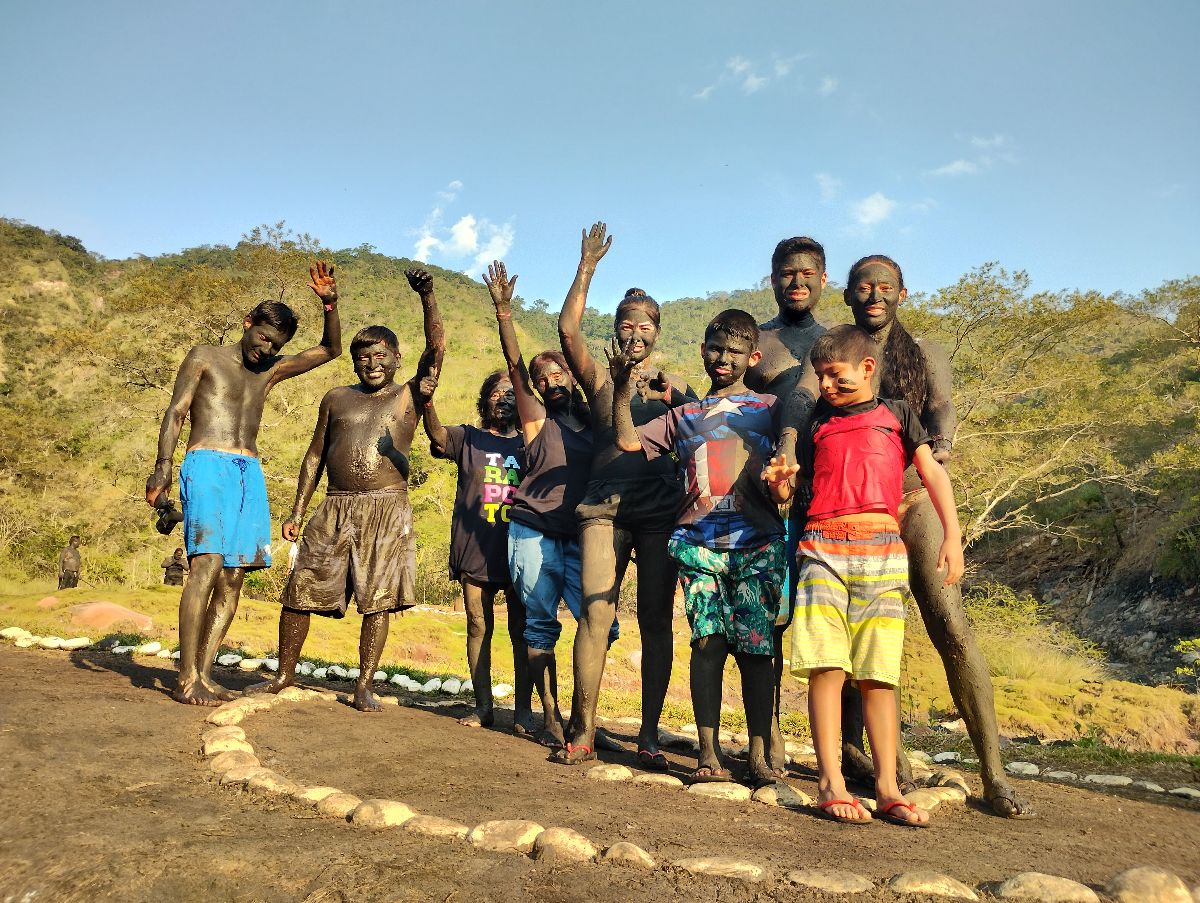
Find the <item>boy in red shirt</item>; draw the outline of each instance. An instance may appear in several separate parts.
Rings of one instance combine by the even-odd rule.
[[[839,762],[842,684],[848,678],[857,682],[863,698],[865,719],[874,764],[878,817],[908,827],[927,827],[929,814],[904,800],[896,779],[896,752],[899,732],[895,688],[899,680],[903,640],[904,598],[908,591],[907,555],[899,534],[898,518],[903,472],[910,462],[915,464],[946,532],[938,563],[948,585],[958,582],[964,569],[961,536],[950,479],[943,467],[934,460],[928,437],[913,409],[904,401],[876,398],[872,385],[879,349],[869,333],[857,326],[845,325],[830,329],[814,343],[810,356],[820,384],[820,398],[798,452],[802,475],[812,479],[813,495],[799,549],[800,567],[791,659],[793,674],[809,681],[809,716],[819,772],[819,811],[826,817],[843,823],[870,824],[872,816],[846,789]]]

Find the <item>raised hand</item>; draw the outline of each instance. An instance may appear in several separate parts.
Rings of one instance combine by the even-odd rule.
[[[412,289],[420,295],[425,296],[433,293],[433,278],[427,271],[422,268],[413,267],[406,270],[405,274]]]
[[[588,230],[583,230],[581,248],[581,264],[589,264],[593,266],[606,254],[611,246],[613,237],[608,236],[606,241],[606,224],[602,222],[597,222]]]
[[[636,364],[627,353],[627,349],[632,340],[623,346],[619,343],[617,337],[612,337],[609,345],[604,347],[610,374],[614,386],[621,386],[628,382]]]
[[[418,390],[422,400],[426,404],[431,402],[438,386],[439,376],[439,367],[431,367],[427,375],[420,380]]]
[[[648,378],[639,379],[636,384],[637,391],[643,402],[654,400],[670,401],[672,389],[667,374],[660,370],[657,374]]]
[[[794,476],[799,472],[800,468],[798,464],[788,464],[788,459],[781,455],[777,455],[772,457],[764,468],[761,477],[767,483],[771,494],[775,501],[782,503],[790,498],[794,490],[792,483]]]
[[[331,306],[335,305],[338,299],[338,294],[336,282],[334,275],[334,265],[317,260],[310,268],[310,287],[325,305]]]
[[[505,264],[498,260],[489,265],[487,274],[483,277],[494,305],[497,311],[506,311],[510,310],[516,282],[519,277],[515,274],[510,279],[507,274]]]

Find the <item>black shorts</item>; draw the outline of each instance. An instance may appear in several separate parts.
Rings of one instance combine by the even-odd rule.
[[[581,528],[590,523],[608,522],[619,528],[638,533],[670,533],[676,527],[683,498],[683,488],[674,476],[654,476],[640,479],[610,479],[589,481],[584,497],[575,510]]]

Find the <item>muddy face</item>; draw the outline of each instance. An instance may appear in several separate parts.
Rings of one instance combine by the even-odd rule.
[[[284,331],[265,323],[254,324],[247,318],[244,322],[244,332],[240,344],[244,365],[250,369],[256,369],[273,359],[290,339]]]
[[[502,429],[515,427],[517,418],[515,394],[511,381],[506,378],[501,378],[496,384],[485,402],[485,413],[484,418],[487,425]]]
[[[377,342],[371,345],[358,348],[353,353],[353,366],[365,392],[374,392],[392,384],[400,361],[400,355],[383,342]]]
[[[772,274],[772,285],[780,313],[798,315],[811,311],[819,300],[827,279],[820,259],[811,253],[795,253],[782,258]]]
[[[719,330],[709,335],[701,345],[701,354],[705,370],[711,381],[714,390],[726,388],[742,380],[747,369],[755,363],[760,356],[749,339],[731,335]]]
[[[629,306],[624,309],[614,327],[614,335],[630,360],[636,363],[645,360],[653,350],[659,334],[659,328],[647,312],[639,306]]]
[[[532,375],[533,385],[548,409],[557,412],[565,412],[569,407],[574,386],[574,380],[570,373],[564,370],[554,360],[548,360],[541,363],[536,372]]]
[[[851,309],[857,325],[873,333],[886,327],[895,319],[898,307],[908,295],[906,289],[901,288],[899,276],[893,268],[881,262],[871,262],[855,271],[844,293],[845,302]]]
[[[875,361],[871,358],[866,358],[857,365],[843,361],[823,362],[814,364],[819,383],[821,395],[828,403],[836,407],[842,407],[869,401],[873,396],[871,376],[875,368]]]

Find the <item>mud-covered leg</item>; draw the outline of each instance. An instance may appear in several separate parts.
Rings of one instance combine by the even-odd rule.
[[[222,556],[218,554],[203,554],[190,557],[190,576],[181,594],[179,612],[180,655],[179,662],[179,679],[172,698],[187,704],[216,706],[223,702],[221,698],[202,684],[200,668],[211,597],[216,593],[223,568]]]
[[[864,739],[865,724],[862,698],[858,688],[847,681],[842,690],[842,771],[845,779],[870,785],[875,779],[875,771],[871,757],[866,751]],[[903,747],[902,739],[898,737],[895,770],[902,789],[914,789],[910,763]],[[896,693],[897,723],[900,724],[899,697]]]
[[[532,713],[532,700],[533,684],[530,677],[528,653],[524,638],[526,622],[525,610],[515,590],[510,586],[504,589],[506,603],[508,628],[512,645],[514,668],[514,733],[532,735],[535,729]]]
[[[554,651],[529,647],[527,652],[529,673],[532,684],[540,696],[543,706],[543,725],[536,738],[543,745],[556,748],[563,746],[564,739],[561,715],[557,701],[556,664]]]
[[[774,672],[772,656],[741,653],[735,654],[742,682],[742,694],[750,742],[748,758],[748,782],[755,787],[774,782],[779,777],[766,761],[766,752],[772,721],[773,703],[772,684]]]
[[[355,708],[363,712],[382,712],[382,706],[371,690],[373,677],[377,670],[388,633],[390,612],[384,611],[364,615],[360,636],[359,655],[360,674],[356,681],[354,700]]]
[[[198,663],[198,668],[202,685],[219,699],[226,701],[237,698],[237,694],[215,683],[210,675],[216,657],[237,611],[245,573],[244,569],[224,567],[218,577],[213,595],[206,614],[203,646]]]
[[[937,569],[937,554],[943,535],[940,523],[930,502],[926,500],[910,508],[901,524],[901,534],[908,551],[910,584],[928,633],[943,661],[951,694],[965,724],[980,763],[985,799],[997,815],[1013,818],[1033,816],[1032,810],[1018,796],[1005,775],[999,751],[999,736],[994,704],[994,691],[987,665],[964,612],[960,592],[956,586],[946,587]]]
[[[283,608],[280,615],[278,644],[279,666],[277,675],[273,680],[252,685],[246,689],[246,693],[277,693],[288,686],[292,685],[295,679],[295,669],[300,657],[301,651],[309,630],[311,617],[310,613]]]
[[[491,726],[494,721],[491,675],[491,642],[494,629],[494,612],[492,606],[495,590],[489,590],[464,578],[462,587],[467,623],[467,653],[469,672],[472,681],[476,703],[475,713],[459,719],[459,723],[468,726]]]
[[[641,697],[642,721],[638,739],[638,749],[652,754],[659,753],[659,725],[673,666],[672,616],[677,574],[675,562],[668,554],[668,533],[634,535],[633,542],[637,552],[637,617],[642,643],[641,666]]]
[[[707,770],[707,776],[727,776],[728,772],[722,766],[719,755],[719,735],[724,666],[728,657],[728,645],[724,636],[712,635],[693,640],[690,668],[690,685],[693,708],[698,730],[699,750],[697,762],[697,775]]]

